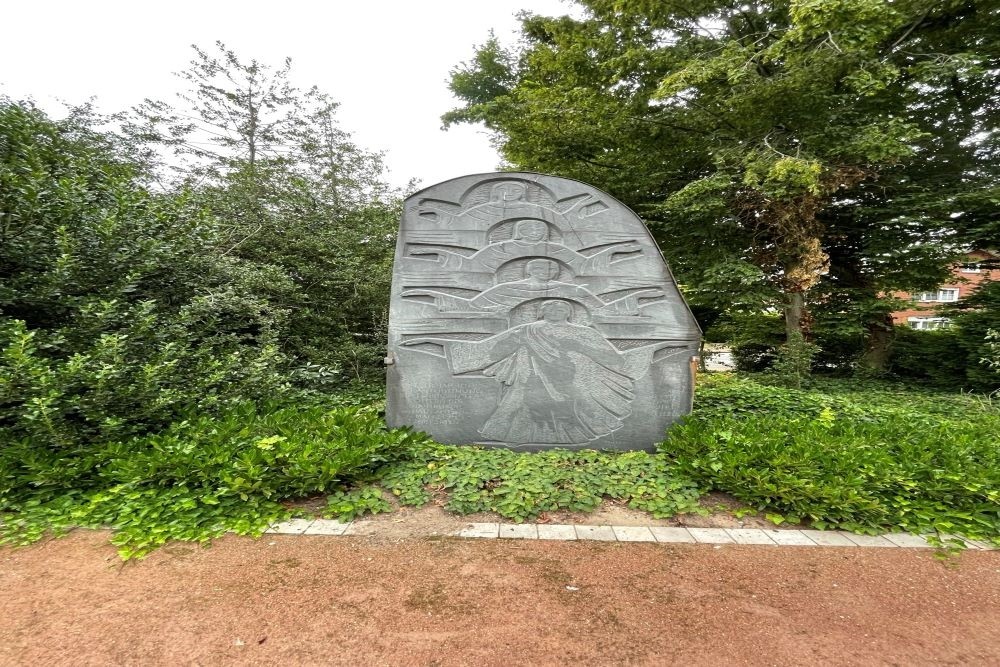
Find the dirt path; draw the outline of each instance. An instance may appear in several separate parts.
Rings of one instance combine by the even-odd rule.
[[[803,548],[562,542],[347,538],[270,536],[257,540],[227,536],[207,550],[185,545],[170,546],[141,561],[121,566],[103,532],[78,531],[65,538],[22,549],[0,549],[0,665],[273,665],[364,664],[409,665],[612,664],[690,665],[927,664],[1000,665],[1000,552],[969,552],[947,562],[938,561],[930,550]]]

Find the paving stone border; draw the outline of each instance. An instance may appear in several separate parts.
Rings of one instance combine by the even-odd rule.
[[[464,528],[447,534],[454,537],[478,539],[579,540],[617,542],[635,542],[756,545],[810,547],[933,548],[923,536],[907,533],[890,533],[879,536],[863,535],[842,531],[827,531],[799,529],[714,528],[560,524],[467,523]],[[265,533],[272,534],[331,536],[371,534],[376,522],[366,521],[344,523],[326,519],[293,519],[272,525]],[[989,544],[955,536],[942,536],[953,539],[959,539],[971,550],[994,550]]]

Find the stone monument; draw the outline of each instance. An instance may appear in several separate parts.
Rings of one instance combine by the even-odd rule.
[[[693,393],[692,359],[697,352],[701,333],[652,237],[640,219],[627,207],[605,193],[578,181],[538,174],[514,172],[464,176],[429,187],[406,200],[396,248],[390,307],[386,416],[390,426],[413,426],[441,442],[534,450],[551,448],[652,449],[671,422],[690,411]]]

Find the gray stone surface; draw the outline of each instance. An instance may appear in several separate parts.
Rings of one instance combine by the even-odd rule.
[[[757,529],[726,529],[728,534],[732,537],[735,542],[739,544],[761,544],[772,545],[776,544],[764,531]]]
[[[932,546],[922,536],[908,533],[889,533],[882,536],[899,547],[907,547],[926,548]]]
[[[696,543],[695,539],[686,528],[680,527],[667,527],[653,526],[650,530],[658,542],[665,543]]]
[[[725,529],[719,528],[687,528],[688,532],[693,536],[696,541],[700,543],[719,544],[731,544],[736,542],[728,533]]]
[[[386,417],[391,426],[407,425],[428,432],[441,442],[534,450],[554,447],[626,449],[652,449],[671,422],[690,410],[693,390],[691,360],[697,353],[700,331],[651,235],[637,216],[609,195],[577,181],[530,173],[495,173],[461,177],[428,188],[406,199],[397,245],[390,305]]]
[[[538,538],[541,540],[577,540],[576,533],[574,525],[560,524],[540,524],[537,526],[538,532]]]
[[[575,528],[578,539],[583,540],[617,541],[614,531],[611,526],[601,525],[603,526],[580,525],[576,525]]]
[[[538,539],[537,525],[533,524],[499,524],[499,538]]]
[[[881,536],[864,535],[849,533],[845,533],[845,536],[859,546],[868,547],[894,547],[897,545]]]
[[[825,531],[810,529],[804,529],[799,531],[817,545],[822,546],[852,547],[856,545],[846,537],[845,533],[838,531]]]
[[[769,536],[777,545],[798,546],[817,546],[805,533],[800,530],[796,529],[777,530],[771,529],[761,530]]]
[[[317,519],[303,531],[305,535],[342,535],[353,524],[349,523],[342,523],[336,520],[322,519]]]
[[[290,520],[273,524],[264,532],[275,534],[291,534],[295,535],[302,534],[311,526],[314,520],[310,519],[290,519]]]
[[[627,542],[655,542],[656,540],[649,528],[640,526],[612,526],[614,533],[618,541]]]
[[[461,537],[490,538],[497,538],[499,533],[499,523],[470,523],[457,534]]]

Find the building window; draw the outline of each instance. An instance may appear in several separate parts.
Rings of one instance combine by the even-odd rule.
[[[946,318],[914,317],[908,317],[908,323],[911,328],[921,330],[932,330],[950,327],[950,319]]]
[[[981,267],[979,263],[964,263],[961,268],[961,273],[981,273]]]
[[[922,302],[954,302],[959,300],[959,288],[941,288],[933,292],[923,292],[919,294],[918,300]]]

